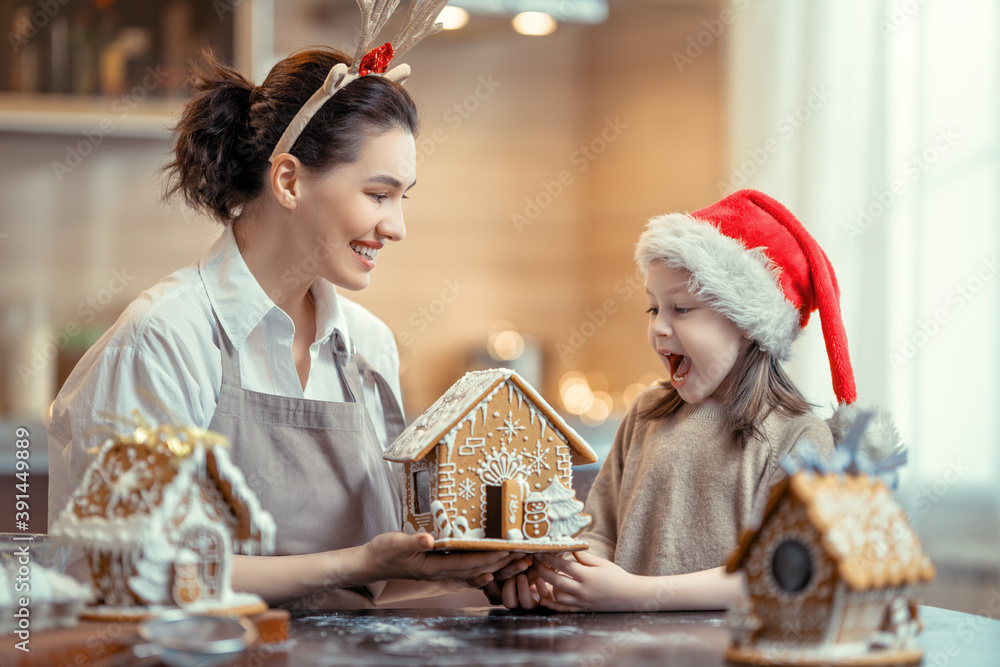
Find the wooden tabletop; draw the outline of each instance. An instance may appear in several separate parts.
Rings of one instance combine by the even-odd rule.
[[[705,667],[727,665],[722,655],[730,640],[723,613],[663,613],[527,614],[487,608],[464,609],[374,610],[327,612],[292,612],[287,653],[269,646],[258,658],[270,657],[264,664],[294,667],[309,665],[504,665],[599,667],[614,665]],[[925,651],[924,666],[996,667],[1000,662],[1000,621],[931,607],[920,607],[925,629],[918,641]],[[252,658],[241,664],[257,664]]]
[[[370,610],[292,613],[287,642],[254,647],[230,665],[284,667],[323,665],[381,666],[386,665],[520,665],[594,667],[617,665],[670,665],[702,667],[727,665],[722,655],[730,639],[721,613],[528,614],[488,608],[458,609]],[[1000,653],[1000,620],[930,607],[920,607],[925,628],[918,641],[925,651],[924,666],[996,667]],[[32,660],[29,664],[52,664]]]

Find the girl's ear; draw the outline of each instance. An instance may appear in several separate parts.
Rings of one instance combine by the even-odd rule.
[[[299,159],[288,153],[281,153],[272,162],[269,174],[269,188],[279,205],[291,211],[296,209],[302,196],[302,184],[304,173],[304,166]]]

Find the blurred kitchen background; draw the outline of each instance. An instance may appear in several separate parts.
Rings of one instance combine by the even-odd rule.
[[[997,253],[1000,236],[1000,4],[984,0],[454,0],[447,29],[404,56],[414,71],[406,86],[421,108],[417,185],[406,207],[407,239],[384,250],[369,289],[351,296],[383,318],[398,335],[406,413],[412,419],[469,368],[508,364],[520,370],[604,454],[622,414],[637,393],[664,375],[645,339],[646,300],[630,254],[646,219],[661,212],[695,210],[742,186],[763,189],[790,207],[823,245],[839,273],[844,314],[862,401],[892,409],[911,454],[899,495],[938,566],[938,580],[924,591],[929,604],[992,615],[999,599],[1000,379]],[[31,430],[32,531],[44,532],[45,412],[74,363],[142,289],[201,255],[221,231],[216,224],[161,196],[171,125],[184,101],[188,58],[207,45],[259,83],[277,58],[320,43],[353,52],[358,13],[352,0],[0,0],[0,295],[0,475],[12,472],[15,426]],[[833,398],[819,324],[815,321],[798,343],[789,371],[825,417]],[[13,530],[13,480],[6,477],[0,530]]]

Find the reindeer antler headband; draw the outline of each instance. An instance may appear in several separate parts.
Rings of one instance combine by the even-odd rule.
[[[373,43],[398,6],[400,0],[356,0],[362,14],[362,27],[357,50],[351,65],[339,63],[330,70],[323,84],[298,111],[282,134],[269,158],[272,163],[276,156],[290,150],[309,122],[322,106],[340,90],[356,79],[373,74],[381,75],[401,85],[411,73],[409,65],[401,64],[387,72],[388,66],[394,57],[399,57],[424,38],[441,30],[442,24],[433,22],[449,0],[412,0],[403,24],[394,39],[376,48],[372,48]]]

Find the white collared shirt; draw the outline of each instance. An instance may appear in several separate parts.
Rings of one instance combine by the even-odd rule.
[[[310,347],[310,370],[304,391],[293,360],[294,325],[291,319],[271,301],[244,263],[229,226],[200,261],[171,274],[138,296],[75,367],[53,404],[49,431],[49,517],[54,522],[89,459],[86,450],[100,444],[110,433],[125,430],[109,416],[117,415],[130,420],[134,408],[151,422],[168,421],[207,428],[215,412],[223,378],[217,314],[239,356],[242,388],[267,394],[339,402],[345,401],[344,389],[333,355],[331,334],[336,330],[387,380],[401,406],[398,351],[391,330],[365,308],[339,295],[331,283],[319,278],[310,287],[316,307],[316,340]],[[383,448],[388,445],[381,403],[372,379],[365,377],[365,402]]]

